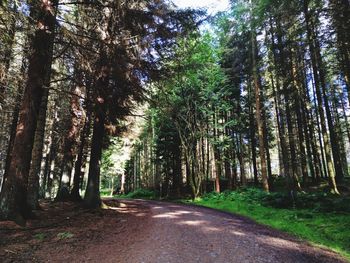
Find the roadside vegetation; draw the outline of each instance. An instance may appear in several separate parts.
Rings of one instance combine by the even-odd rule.
[[[299,193],[294,202],[290,199],[286,193],[267,193],[259,189],[250,188],[232,192],[214,193],[209,193],[193,201],[189,200],[183,201],[186,203],[195,204],[227,212],[239,214],[250,218],[257,222],[289,233],[318,245],[325,246],[338,252],[350,260],[350,198],[346,197],[340,198],[331,194],[320,191],[313,193]]]

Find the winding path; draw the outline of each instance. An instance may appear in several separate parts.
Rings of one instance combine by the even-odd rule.
[[[211,262],[235,262],[239,263],[248,262],[309,262],[346,262],[333,253],[329,251],[313,247],[286,234],[257,224],[246,218],[228,214],[209,209],[161,202],[136,200],[121,200],[118,211],[128,216],[123,220],[128,225],[123,234],[122,242],[112,234],[99,245],[94,245],[95,254],[88,258],[78,258],[78,262],[119,262],[182,263],[198,262],[202,263]],[[111,245],[106,253],[106,244]]]

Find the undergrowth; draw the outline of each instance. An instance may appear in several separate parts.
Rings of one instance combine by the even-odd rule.
[[[157,198],[157,193],[154,191],[146,189],[138,189],[125,195],[120,195],[117,197],[124,198],[141,199],[150,199],[152,200]]]

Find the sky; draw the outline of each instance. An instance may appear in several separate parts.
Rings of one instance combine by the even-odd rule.
[[[196,8],[206,8],[208,11],[208,13],[213,14],[220,11],[226,11],[229,6],[229,0],[173,0],[174,4],[181,8],[189,8],[187,7]]]

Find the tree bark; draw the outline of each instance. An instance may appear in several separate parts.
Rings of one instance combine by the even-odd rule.
[[[49,94],[48,89],[44,90],[39,113],[35,135],[34,143],[32,153],[32,159],[31,166],[28,179],[28,187],[27,202],[30,209],[35,210],[39,208],[39,183],[41,167],[41,163],[42,159],[45,134],[46,114]]]
[[[4,180],[3,190],[0,195],[0,218],[13,220],[19,223],[24,223],[24,219],[30,215],[30,210],[26,203],[27,193],[27,186],[33,145],[36,126],[41,102],[46,78],[51,66],[50,51],[53,47],[55,23],[55,14],[54,7],[58,2],[38,1],[37,5],[33,7],[36,13],[34,17],[37,17],[37,28],[31,45],[33,52],[30,57],[29,62],[28,78],[21,107],[16,135],[12,152],[11,164],[8,170],[8,177]]]
[[[84,205],[89,208],[97,208],[101,205],[100,192],[100,163],[102,155],[102,151],[103,141],[105,133],[104,123],[106,118],[105,113],[102,108],[98,113],[97,111],[94,121],[93,132],[91,150],[91,156],[89,169],[89,173],[86,191],[84,198]]]
[[[91,116],[90,108],[88,106],[87,110],[86,119],[83,129],[81,133],[79,149],[78,150],[77,159],[75,163],[75,168],[74,172],[73,185],[71,192],[71,199],[74,201],[81,201],[82,199],[80,195],[80,193],[81,181],[84,174],[82,171],[83,162],[84,158],[84,150],[86,146],[87,142],[87,140],[90,136]]]

